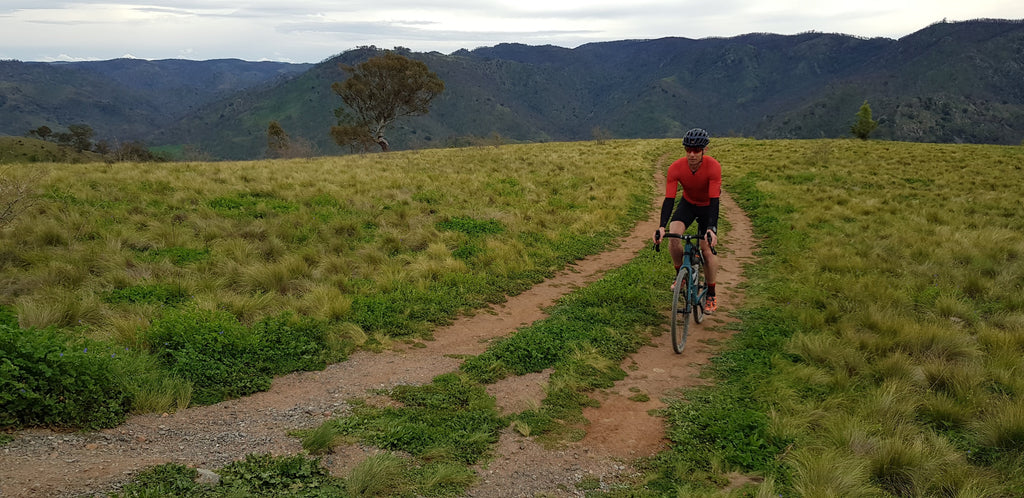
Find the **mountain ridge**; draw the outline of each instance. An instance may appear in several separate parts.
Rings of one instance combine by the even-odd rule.
[[[910,141],[1021,144],[1024,127],[1024,20],[980,20],[951,23],[939,22],[901,38],[869,38],[813,31],[792,35],[753,33],[731,37],[692,39],[680,37],[588,43],[573,49],[510,43],[444,54],[396,48],[397,52],[424,62],[446,82],[446,90],[433,102],[430,114],[398,122],[389,137],[394,149],[448,146],[489,138],[501,141],[581,140],[595,137],[654,138],[681,136],[689,127],[702,126],[716,135],[740,135],[761,138],[811,138],[847,136],[859,106],[867,100],[880,124],[872,138]],[[131,130],[149,145],[189,144],[219,159],[251,159],[263,156],[268,122],[277,120],[291,137],[307,139],[323,154],[342,153],[327,134],[342,100],[330,90],[330,85],[347,77],[338,64],[356,64],[384,51],[372,46],[346,51],[316,64],[275,66],[215,68],[213,63],[183,64],[199,72],[190,79],[158,80],[173,60],[139,63],[118,73],[108,60],[105,72],[82,77],[97,89],[73,102],[82,114],[60,113],[64,126],[79,115],[101,135],[108,130]],[[24,114],[10,113],[5,95],[20,82],[6,78],[5,61],[0,61],[0,123],[29,121]],[[120,101],[92,77],[108,78],[127,90]],[[30,128],[0,125],[0,133],[23,134]],[[104,108],[113,121],[100,123],[103,113]],[[219,79],[204,75],[201,71],[217,72]],[[142,69],[156,72],[146,81]]]

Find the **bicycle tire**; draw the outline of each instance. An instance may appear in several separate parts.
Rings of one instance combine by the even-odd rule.
[[[702,264],[696,270],[697,277],[696,280],[697,282],[695,295],[697,296],[696,302],[693,305],[693,315],[695,323],[701,324],[705,316],[704,309],[706,303],[707,293],[707,286]]]
[[[681,354],[685,348],[689,326],[689,309],[690,281],[688,268],[683,268],[678,272],[673,293],[673,298],[671,324],[671,334],[673,350],[676,354]],[[680,297],[682,297],[682,301],[680,304]]]

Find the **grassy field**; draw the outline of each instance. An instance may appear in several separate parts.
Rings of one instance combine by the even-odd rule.
[[[0,234],[0,305],[12,324],[8,344],[24,344],[21,330],[59,330],[29,345],[18,371],[25,380],[13,386],[30,394],[45,388],[28,386],[41,374],[34,365],[57,350],[121,355],[114,376],[139,379],[102,411],[116,413],[127,397],[133,411],[159,411],[247,394],[269,386],[269,375],[339,360],[354,347],[382,348],[391,340],[429,337],[434,326],[524,290],[575,259],[601,250],[648,208],[656,149],[636,141],[427,151],[311,160],[231,163],[9,165],[4,173],[7,183],[32,180],[37,201]],[[3,426],[53,422],[73,426],[87,415],[50,419],[28,406],[53,396],[41,394],[11,401],[33,415],[0,416]],[[277,365],[270,351],[285,347],[304,359],[297,364]],[[89,377],[97,387],[114,381],[98,373]],[[152,371],[154,358],[168,375],[135,375]],[[73,361],[89,365],[101,361],[88,354]],[[99,364],[84,369],[99,372],[109,367]]]
[[[764,484],[730,493],[739,496],[1017,496],[1024,492],[1024,320],[1024,204],[1024,147],[919,144],[844,140],[780,141],[716,139],[711,153],[723,163],[726,188],[748,210],[760,240],[759,263],[749,268],[748,299],[738,333],[708,370],[717,383],[672,397],[665,415],[673,448],[643,463],[645,478],[593,496],[714,496],[732,470],[766,478]],[[43,199],[0,239],[0,276],[7,329],[36,330],[48,327],[117,350],[143,351],[171,373],[152,381],[187,404],[189,388],[200,382],[182,360],[192,349],[159,344],[210,344],[188,333],[212,321],[238,338],[225,351],[241,348],[245,337],[278,338],[281,330],[302,330],[318,340],[299,346],[344,351],[354,347],[384,347],[389,340],[428,336],[435,325],[527,287],[573,259],[599,250],[648,209],[655,159],[676,150],[676,141],[614,142],[509,146],[296,161],[167,165],[52,165],[42,184]],[[319,484],[356,497],[375,489],[402,490],[400,494],[456,494],[473,481],[461,468],[485,458],[499,426],[554,439],[579,437],[586,394],[624,377],[618,362],[655,333],[668,298],[662,290],[671,273],[666,254],[644,251],[633,262],[563,300],[550,317],[524,329],[429,385],[394,391],[404,409],[362,409],[301,437],[313,454],[352,437],[394,452],[378,460],[345,479]],[[479,385],[549,367],[556,369],[542,406],[501,420]],[[439,436],[417,432],[423,427],[447,427],[455,421],[475,421]],[[302,462],[262,462],[256,458],[239,465],[304,468]],[[126,401],[142,411],[136,386]]]
[[[437,150],[389,155],[274,162],[229,163],[53,165],[38,186],[43,196],[34,209],[22,215],[16,230],[2,233],[3,304],[14,307],[22,327],[88,327],[89,334],[127,342],[167,299],[183,299],[206,309],[227,309],[245,323],[288,309],[319,318],[350,320],[371,334],[378,332],[392,336],[423,334],[464,308],[476,308],[528,287],[572,259],[599,250],[647,206],[653,161],[643,144],[610,142],[604,145],[558,145],[472,149],[456,152]],[[164,288],[176,298],[145,299]],[[23,166],[26,175],[40,166]]]
[[[1020,374],[1024,368],[1024,204],[1024,148],[847,141],[728,141],[717,152],[729,172],[728,185],[751,214],[762,241],[761,263],[751,270],[750,298],[739,343],[749,345],[723,357],[717,365],[732,382],[748,380],[746,395],[765,411],[769,440],[787,443],[782,458],[789,470],[773,476],[782,487],[805,496],[1014,496],[1024,493],[1024,481],[1016,470],[1024,466],[1024,383]]]

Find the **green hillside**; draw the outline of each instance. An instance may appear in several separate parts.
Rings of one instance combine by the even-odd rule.
[[[145,139],[155,131],[162,129],[209,101],[266,84],[274,84],[306,69],[312,65],[232,60],[215,60],[211,61],[117,59],[113,60],[70,63],[47,63],[0,60],[0,135],[18,136],[44,125],[56,130],[77,124],[87,124],[96,131],[96,138],[121,143]]]
[[[1024,134],[1024,22],[1017,20],[976,20],[956,23],[939,22],[897,40],[815,32],[787,35],[755,33],[727,38],[632,40],[588,44],[575,48],[505,44],[445,54],[401,52],[424,62],[445,81],[446,89],[433,103],[430,114],[397,123],[389,138],[394,149],[434,148],[469,144],[585,140],[599,137],[634,138],[677,137],[693,126],[703,126],[715,135],[766,138],[846,138],[859,105],[868,100],[879,123],[874,139],[947,143],[1020,144]],[[314,154],[342,154],[327,134],[342,100],[331,91],[331,84],[348,76],[337,64],[356,64],[382,51],[364,46],[310,66],[238,61],[122,60],[61,64],[0,61],[0,133],[19,135],[44,124],[54,129],[85,123],[97,131],[97,138],[120,142],[140,139],[148,145],[192,150],[195,156],[222,159],[255,159],[264,157],[268,123],[278,121],[290,136],[310,142]]]
[[[85,163],[102,161],[102,157],[98,154],[91,152],[78,152],[73,149],[50,142],[32,138],[20,137],[0,136],[0,164],[23,163]]]
[[[874,138],[927,142],[1019,144],[1024,137],[1024,99],[1019,82],[1024,80],[1024,22],[982,21],[936,24],[898,40],[812,32],[789,36],[762,34],[693,40],[683,38],[595,43],[571,49],[507,44],[450,54],[405,53],[424,62],[446,82],[446,91],[434,101],[429,115],[401,122],[391,144],[400,149],[456,145],[470,138],[502,137],[509,141],[588,140],[599,130],[619,138],[655,138],[679,136],[693,126],[703,126],[717,136],[749,136],[761,138],[801,138],[846,137],[859,107],[867,99],[880,125]],[[381,52],[366,48],[347,52],[316,66],[302,77],[259,92],[251,92],[204,108],[175,127],[162,131],[153,142],[191,142],[219,157],[252,158],[262,154],[269,120],[278,120],[288,133],[314,142],[324,154],[340,152],[326,133],[342,100],[330,91],[330,84],[347,77],[336,65],[357,63]]]

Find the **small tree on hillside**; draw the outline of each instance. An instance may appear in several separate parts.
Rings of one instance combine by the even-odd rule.
[[[53,133],[54,141],[58,144],[72,147],[77,151],[81,152],[91,150],[92,146],[92,140],[94,133],[93,129],[89,126],[85,124],[68,125],[69,132]]]
[[[854,136],[863,140],[867,140],[870,134],[878,127],[878,122],[872,119],[872,111],[867,101],[864,101],[857,114],[857,120],[851,127],[851,132]]]
[[[332,90],[341,97],[347,107],[338,108],[334,113],[338,118],[338,125],[331,128],[331,135],[339,145],[365,149],[367,145],[375,143],[384,151],[388,151],[390,146],[385,136],[386,129],[399,117],[428,114],[430,102],[444,90],[444,83],[435,73],[430,72],[426,64],[388,51],[383,55],[371,58],[356,66],[341,65],[342,69],[351,75],[346,81],[332,83]]]
[[[298,158],[303,157],[307,158],[312,157],[317,153],[316,145],[302,137],[290,137],[283,128],[277,121],[271,121],[268,127],[267,136],[267,147],[266,156],[272,158]]]
[[[53,132],[48,126],[43,125],[36,129],[29,130],[28,135],[29,137],[35,136],[45,141],[49,139]]]
[[[290,141],[289,137],[281,125],[276,120],[269,123],[267,134],[267,155],[270,157],[280,158],[285,156],[290,146]]]

